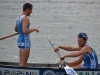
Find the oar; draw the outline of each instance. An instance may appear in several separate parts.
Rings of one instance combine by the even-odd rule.
[[[1,38],[0,39],[1,40],[14,36],[20,33],[13,33],[15,34],[8,35]]]
[[[49,37],[47,37],[48,40],[53,48],[54,48],[55,44],[54,44],[51,42]],[[56,52],[60,58],[61,54],[58,52],[60,51],[56,51]]]
[[[69,67],[66,63],[66,67],[64,67],[65,70],[68,75],[78,75],[73,68]],[[54,45],[55,47],[55,44],[51,42],[49,37],[47,37],[47,38],[50,43],[52,47],[55,48]],[[56,52],[60,58],[61,54],[58,52],[60,51],[56,51]]]
[[[52,47],[55,48],[54,45],[55,47],[55,44],[51,42],[49,37],[47,37],[47,38],[50,43]],[[56,51],[56,52],[60,58],[61,54],[58,52],[60,51]],[[64,59],[63,62],[65,62]],[[62,65],[63,65],[63,64],[62,63]]]

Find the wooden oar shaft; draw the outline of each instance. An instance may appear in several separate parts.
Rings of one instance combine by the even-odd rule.
[[[15,34],[8,35],[1,38],[0,39],[1,40],[14,36],[20,33],[13,33]]]

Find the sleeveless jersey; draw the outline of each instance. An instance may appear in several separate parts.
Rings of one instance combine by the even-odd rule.
[[[19,34],[18,41],[17,40],[18,44],[18,47],[22,49],[26,49],[31,47],[30,39],[29,34],[24,34],[22,28],[22,21],[21,23],[22,18],[26,15],[22,15],[22,16],[17,18],[16,23]],[[29,29],[30,24],[28,24],[27,28]]]
[[[98,58],[96,53],[92,46],[88,45],[86,46],[89,46],[92,50],[92,54],[83,54],[84,60],[84,64],[82,65],[86,68],[98,68]]]

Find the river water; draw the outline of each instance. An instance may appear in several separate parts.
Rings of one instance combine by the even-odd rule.
[[[88,43],[92,45],[96,51],[100,62],[100,29],[100,0],[0,0],[0,37],[15,33],[14,28],[16,19],[22,12],[22,8],[23,4],[27,2],[32,3],[34,8],[33,11],[33,12],[29,18],[31,23],[31,29],[32,27],[37,28],[39,28],[40,32],[38,34],[35,32],[34,32],[30,34],[31,42],[32,48],[31,46],[31,51],[30,56],[28,62],[39,63],[57,63],[59,58],[57,54],[53,51],[53,49],[50,45],[47,39],[47,37],[48,35],[51,39],[53,43],[55,43],[56,46],[61,45],[73,46],[77,46],[77,34],[81,32],[86,32],[89,38],[88,41]],[[17,45],[17,39],[18,35],[0,41],[0,61],[17,62],[19,61],[19,51]],[[71,52],[60,50],[61,55],[71,53],[73,52]],[[66,61],[71,61],[77,59],[75,58],[66,58]]]

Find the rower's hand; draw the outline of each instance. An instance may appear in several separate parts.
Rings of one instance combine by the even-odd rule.
[[[63,60],[60,59],[59,62],[59,64],[63,64]]]
[[[35,30],[38,34],[39,31],[38,28],[35,28]]]
[[[66,61],[60,59],[59,62],[59,64],[62,64],[66,66],[67,64],[68,66],[68,62],[64,62]]]
[[[64,60],[65,56],[60,56],[60,60]]]
[[[59,51],[59,46],[55,48],[54,49],[55,53],[57,51]]]

